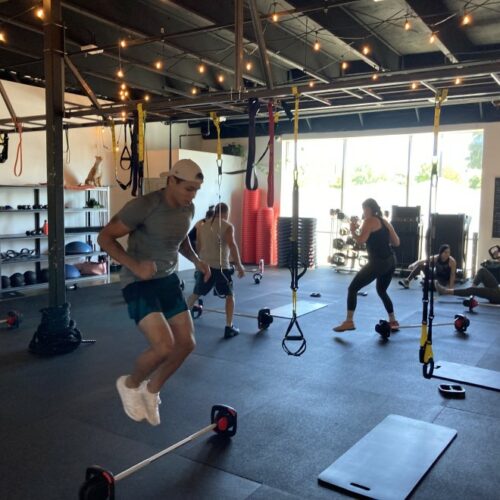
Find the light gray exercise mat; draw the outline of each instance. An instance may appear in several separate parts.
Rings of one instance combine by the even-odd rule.
[[[477,386],[494,390],[500,391],[500,372],[451,362],[440,361],[435,364],[435,367],[433,377],[436,378]]]
[[[297,303],[297,317],[307,314],[319,309],[326,307],[328,304],[309,301],[299,300]],[[292,304],[288,304],[271,310],[271,315],[274,317],[284,318],[288,319],[292,318]]]
[[[352,447],[319,475],[318,480],[321,485],[334,486],[352,492],[357,495],[380,500],[399,500],[407,498],[418,483],[445,450],[457,434],[456,430],[442,426],[397,415],[389,415]]]

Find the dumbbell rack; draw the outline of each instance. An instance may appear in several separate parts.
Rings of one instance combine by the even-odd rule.
[[[367,259],[366,249],[365,245],[359,246],[356,242],[350,235],[350,217],[347,217],[340,209],[331,209],[330,214],[332,219],[331,230],[333,238],[330,243],[331,247],[330,250],[334,253],[328,257],[329,262],[335,268],[336,272],[345,272],[349,273],[356,272],[366,263]]]

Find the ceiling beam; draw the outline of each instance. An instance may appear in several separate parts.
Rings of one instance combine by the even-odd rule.
[[[432,33],[436,38],[434,44],[445,56],[451,63],[459,63],[459,53],[471,52],[478,49],[469,41],[462,28],[458,27],[460,14],[459,12],[451,12],[446,3],[442,0],[406,0],[406,3],[413,13],[424,23],[428,30],[427,44]]]
[[[261,23],[260,19],[260,15],[256,4],[256,0],[248,0],[248,4],[249,4],[254,32],[256,37],[260,55],[263,72],[266,80],[267,88],[272,89],[274,86],[271,68]]]
[[[326,84],[319,84],[312,90],[308,85],[298,86],[299,92],[322,97],[321,94],[336,90],[345,92],[345,90],[365,88],[375,90],[379,90],[385,87],[408,84],[415,80],[436,82],[440,80],[445,82],[444,85],[450,85],[450,81],[456,77],[456,67],[451,65],[383,73],[375,83],[369,74],[344,77],[337,79],[333,82]],[[215,94],[199,96],[195,99],[189,100],[176,99],[160,100],[148,103],[146,109],[156,110],[173,108],[183,106],[198,106],[215,105],[219,103],[236,103],[242,101],[237,94],[224,92]],[[499,68],[500,60],[461,63],[461,74],[463,78],[470,76],[488,76]],[[246,91],[243,101],[251,98],[289,98],[292,94],[292,87],[288,85],[271,89],[258,89]],[[69,111],[67,116],[84,116],[95,112],[95,110],[79,110],[74,112]],[[112,113],[123,110],[123,105],[105,107],[106,113]],[[127,105],[133,107],[134,103]]]

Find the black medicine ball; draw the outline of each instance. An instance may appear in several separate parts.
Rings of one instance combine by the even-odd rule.
[[[10,280],[8,276],[1,275],[1,288],[9,288],[10,286]]]
[[[30,285],[35,284],[37,283],[36,274],[34,271],[26,271],[24,274],[24,281],[26,285]]]
[[[41,283],[45,283],[49,281],[49,274],[48,269],[43,269],[40,271],[39,282]]]
[[[10,281],[11,287],[19,287],[24,285],[24,278],[22,274],[20,273],[15,273],[10,276]]]

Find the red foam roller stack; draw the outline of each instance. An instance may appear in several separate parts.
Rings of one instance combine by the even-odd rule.
[[[245,189],[243,199],[242,227],[241,230],[242,237],[241,252],[241,256],[243,263],[250,264],[254,264],[257,262],[256,257],[256,249],[257,217],[260,204],[261,190],[249,190]]]
[[[262,258],[266,265],[272,264],[273,250],[273,243],[274,213],[273,208],[266,207],[259,209],[257,217],[257,230],[255,244],[256,242],[256,261],[259,262]]]

